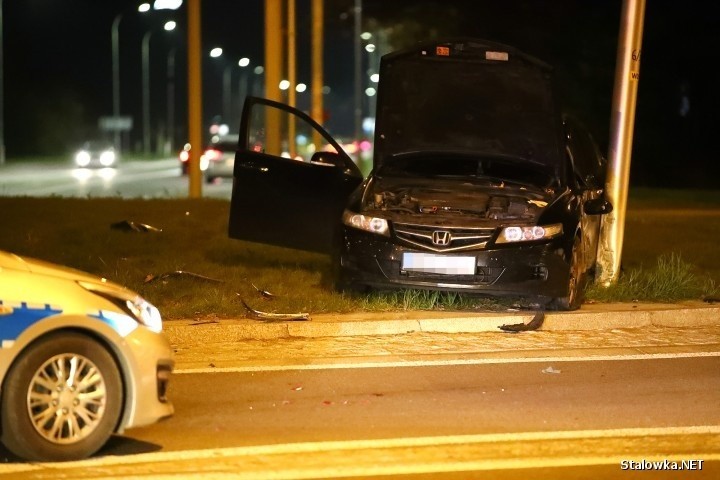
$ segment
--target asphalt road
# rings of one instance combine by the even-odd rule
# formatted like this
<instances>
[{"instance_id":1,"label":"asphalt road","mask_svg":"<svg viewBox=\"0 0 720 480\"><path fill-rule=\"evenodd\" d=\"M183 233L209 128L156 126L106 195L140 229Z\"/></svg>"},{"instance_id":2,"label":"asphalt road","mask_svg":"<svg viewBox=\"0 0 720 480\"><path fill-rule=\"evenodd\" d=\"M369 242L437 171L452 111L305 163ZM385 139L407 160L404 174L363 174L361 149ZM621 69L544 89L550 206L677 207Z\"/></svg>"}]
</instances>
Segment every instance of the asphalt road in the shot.
<instances>
[{"instance_id":1,"label":"asphalt road","mask_svg":"<svg viewBox=\"0 0 720 480\"><path fill-rule=\"evenodd\" d=\"M604 357L577 355L557 362L540 358L472 364L450 361L438 365L429 354L427 364L394 362L391 368L363 360L305 368L295 363L276 361L224 370L218 373L179 369L173 378L169 394L177 407L175 416L158 424L129 431L117 437L94 459L62 465L10 463L0 466L0 478L122 478L130 475L151 478L375 478L550 478L632 478L648 472L621 468L675 465L703 469L683 472L653 471L652 478L719 478L720 462L720 354L680 348L664 357L638 359L609 350ZM234 355L242 357L244 347L240 342ZM311 350L314 339L299 342ZM375 339L355 338L358 344Z\"/></svg>"},{"instance_id":2,"label":"asphalt road","mask_svg":"<svg viewBox=\"0 0 720 480\"><path fill-rule=\"evenodd\" d=\"M173 158L160 160L146 161L125 161L120 163L117 168L90 169L84 168L76 168L70 163L12 163L0 167L0 196L50 196L93 197L152 198L167 198L188 197L189 188L187 176L181 175L178 159ZM215 198L230 198L232 179L218 179L213 184L202 183L203 196Z\"/></svg>"}]
</instances>

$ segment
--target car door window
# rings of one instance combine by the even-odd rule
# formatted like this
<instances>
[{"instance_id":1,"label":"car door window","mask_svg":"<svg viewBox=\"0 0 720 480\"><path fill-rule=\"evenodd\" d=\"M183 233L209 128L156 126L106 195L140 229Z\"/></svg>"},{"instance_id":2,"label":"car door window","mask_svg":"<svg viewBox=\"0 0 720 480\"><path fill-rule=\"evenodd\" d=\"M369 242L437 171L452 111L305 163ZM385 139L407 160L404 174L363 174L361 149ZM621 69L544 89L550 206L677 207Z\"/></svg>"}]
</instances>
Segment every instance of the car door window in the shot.
<instances>
[{"instance_id":1,"label":"car door window","mask_svg":"<svg viewBox=\"0 0 720 480\"><path fill-rule=\"evenodd\" d=\"M568 139L568 147L570 155L578 181L583 185L592 188L597 188L602 186L604 182L605 172L605 163L604 158L600 152L595 141L587 130L575 120L569 118L566 122L566 132Z\"/></svg>"},{"instance_id":2,"label":"car door window","mask_svg":"<svg viewBox=\"0 0 720 480\"><path fill-rule=\"evenodd\" d=\"M252 109L248 131L248 146L254 152L306 162L311 162L315 153L322 151L338 153L335 147L331 144L308 123L296 117L293 113L263 104L255 104Z\"/></svg>"},{"instance_id":3,"label":"car door window","mask_svg":"<svg viewBox=\"0 0 720 480\"><path fill-rule=\"evenodd\" d=\"M238 239L327 253L331 251L343 211L350 195L362 181L362 175L350 158L328 134L306 114L290 107L270 100L250 97L245 105L241 123L240 140L235 158L229 224L229 237Z\"/></svg>"}]
</instances>

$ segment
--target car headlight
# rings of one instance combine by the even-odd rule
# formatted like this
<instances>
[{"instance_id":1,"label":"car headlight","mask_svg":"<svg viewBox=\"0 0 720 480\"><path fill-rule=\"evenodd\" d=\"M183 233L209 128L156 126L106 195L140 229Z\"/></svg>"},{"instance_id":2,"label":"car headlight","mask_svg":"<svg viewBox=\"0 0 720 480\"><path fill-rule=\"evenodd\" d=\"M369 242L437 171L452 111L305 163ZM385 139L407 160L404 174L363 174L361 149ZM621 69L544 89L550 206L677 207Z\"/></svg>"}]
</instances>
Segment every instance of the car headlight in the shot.
<instances>
[{"instance_id":1,"label":"car headlight","mask_svg":"<svg viewBox=\"0 0 720 480\"><path fill-rule=\"evenodd\" d=\"M208 169L210 161L208 157L204 154L200 156L200 169L201 171L205 171Z\"/></svg>"},{"instance_id":2,"label":"car headlight","mask_svg":"<svg viewBox=\"0 0 720 480\"><path fill-rule=\"evenodd\" d=\"M115 152L109 150L101 153L99 161L104 166L110 166L114 164L116 157Z\"/></svg>"},{"instance_id":3,"label":"car headlight","mask_svg":"<svg viewBox=\"0 0 720 480\"><path fill-rule=\"evenodd\" d=\"M83 150L76 153L75 157L75 161L78 166L82 167L86 166L90 163L91 157L89 153L89 152Z\"/></svg>"},{"instance_id":4,"label":"car headlight","mask_svg":"<svg viewBox=\"0 0 720 480\"><path fill-rule=\"evenodd\" d=\"M110 301L117 307L127 315L154 332L160 333L162 330L162 322L161 315L158 309L140 296L129 291L120 291L113 289L107 288L102 285L85 282L77 282L85 289Z\"/></svg>"},{"instance_id":5,"label":"car headlight","mask_svg":"<svg viewBox=\"0 0 720 480\"><path fill-rule=\"evenodd\" d=\"M531 241L546 240L562 235L563 231L562 224L552 224L541 226L507 226L502 229L495 243L499 244L525 242Z\"/></svg>"},{"instance_id":6,"label":"car headlight","mask_svg":"<svg viewBox=\"0 0 720 480\"><path fill-rule=\"evenodd\" d=\"M343 213L342 220L343 224L355 228L382 235L389 236L389 226L387 220L377 217L366 216L346 210Z\"/></svg>"}]
</instances>

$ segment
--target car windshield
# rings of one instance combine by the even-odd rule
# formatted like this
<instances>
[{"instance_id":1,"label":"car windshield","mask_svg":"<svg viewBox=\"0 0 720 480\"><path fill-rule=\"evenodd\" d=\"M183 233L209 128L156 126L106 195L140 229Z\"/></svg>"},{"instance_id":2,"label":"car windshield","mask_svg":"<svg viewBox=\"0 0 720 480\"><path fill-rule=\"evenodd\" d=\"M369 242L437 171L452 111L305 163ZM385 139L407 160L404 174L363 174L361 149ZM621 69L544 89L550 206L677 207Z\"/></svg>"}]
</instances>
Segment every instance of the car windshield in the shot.
<instances>
[{"instance_id":1,"label":"car windshield","mask_svg":"<svg viewBox=\"0 0 720 480\"><path fill-rule=\"evenodd\" d=\"M422 152L424 153L395 155L378 170L377 175L382 176L432 178L454 178L480 180L486 180L493 183L510 183L540 187L544 189L558 186L557 176L552 168L521 158L506 156L481 156L464 154L435 152L434 153Z\"/></svg>"}]
</instances>

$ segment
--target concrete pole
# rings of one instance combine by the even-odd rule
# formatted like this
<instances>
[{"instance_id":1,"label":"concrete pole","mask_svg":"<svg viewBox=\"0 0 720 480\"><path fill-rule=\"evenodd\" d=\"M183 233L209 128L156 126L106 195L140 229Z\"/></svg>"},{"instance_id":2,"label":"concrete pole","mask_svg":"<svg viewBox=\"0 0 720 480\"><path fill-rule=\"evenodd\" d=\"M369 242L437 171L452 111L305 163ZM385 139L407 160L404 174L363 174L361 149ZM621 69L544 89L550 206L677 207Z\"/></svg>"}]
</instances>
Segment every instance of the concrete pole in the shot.
<instances>
[{"instance_id":1,"label":"concrete pole","mask_svg":"<svg viewBox=\"0 0 720 480\"><path fill-rule=\"evenodd\" d=\"M271 100L281 101L281 92L279 88L282 66L282 20L283 12L281 0L265 0L265 97ZM266 152L273 155L280 155L281 149L281 119L278 111L274 109L268 109L266 119Z\"/></svg>"},{"instance_id":2,"label":"concrete pole","mask_svg":"<svg viewBox=\"0 0 720 480\"><path fill-rule=\"evenodd\" d=\"M265 65L264 69L265 77L265 95L268 99L276 101L281 101L281 92L279 88L279 84L281 79L282 61L282 12L283 12L281 0L265 0Z\"/></svg>"},{"instance_id":3,"label":"concrete pole","mask_svg":"<svg viewBox=\"0 0 720 480\"><path fill-rule=\"evenodd\" d=\"M354 59L355 63L354 72L354 102L355 136L354 140L359 142L362 134L362 46L361 42L362 16L362 0L355 0L354 13Z\"/></svg>"},{"instance_id":4,"label":"concrete pole","mask_svg":"<svg viewBox=\"0 0 720 480\"><path fill-rule=\"evenodd\" d=\"M323 66L324 7L323 0L312 0L312 34L311 44L312 48L311 67L312 71L311 92L311 116L318 124L323 125L324 121L323 90L324 85ZM320 134L313 129L313 142L316 147L320 147L321 141Z\"/></svg>"},{"instance_id":5,"label":"concrete pole","mask_svg":"<svg viewBox=\"0 0 720 480\"><path fill-rule=\"evenodd\" d=\"M597 258L598 270L596 280L600 285L607 286L616 283L619 277L627 206L634 123L639 75L645 4L645 0L623 0L620 33L618 45L610 131L609 161L606 185L606 193L613 206L613 212L603 216Z\"/></svg>"},{"instance_id":6,"label":"concrete pole","mask_svg":"<svg viewBox=\"0 0 720 480\"><path fill-rule=\"evenodd\" d=\"M188 0L187 16L188 26L188 122L189 141L191 145L188 174L190 198L202 198L202 180L199 162L203 150L202 137L202 75L201 69L202 65L201 52L201 0Z\"/></svg>"},{"instance_id":7,"label":"concrete pole","mask_svg":"<svg viewBox=\"0 0 720 480\"><path fill-rule=\"evenodd\" d=\"M296 107L296 86L297 82L296 69L296 25L295 0L287 0L287 23L288 27L287 42L288 47L287 58L289 87L288 92L288 103L292 108ZM296 132L295 117L291 114L288 118L288 149L291 158L296 158L296 153L295 142Z\"/></svg>"}]
</instances>

